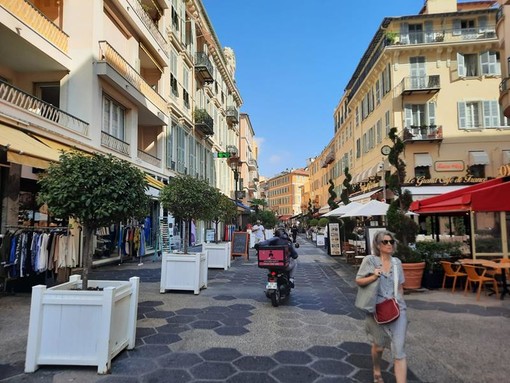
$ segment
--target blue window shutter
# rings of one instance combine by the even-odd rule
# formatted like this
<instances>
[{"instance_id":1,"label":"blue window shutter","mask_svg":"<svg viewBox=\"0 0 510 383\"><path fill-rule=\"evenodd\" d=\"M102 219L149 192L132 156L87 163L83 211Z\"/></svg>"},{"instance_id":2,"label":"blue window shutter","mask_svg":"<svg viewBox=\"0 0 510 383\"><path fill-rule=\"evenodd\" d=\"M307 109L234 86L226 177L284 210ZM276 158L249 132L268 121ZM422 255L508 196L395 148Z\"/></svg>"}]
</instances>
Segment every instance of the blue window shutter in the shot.
<instances>
[{"instance_id":1,"label":"blue window shutter","mask_svg":"<svg viewBox=\"0 0 510 383\"><path fill-rule=\"evenodd\" d=\"M461 53L457 53L457 59L458 73L459 77L465 77L466 75L466 70L464 57Z\"/></svg>"},{"instance_id":2,"label":"blue window shutter","mask_svg":"<svg viewBox=\"0 0 510 383\"><path fill-rule=\"evenodd\" d=\"M459 129L465 129L466 127L466 107L465 102L458 102L458 113L459 125Z\"/></svg>"}]
</instances>

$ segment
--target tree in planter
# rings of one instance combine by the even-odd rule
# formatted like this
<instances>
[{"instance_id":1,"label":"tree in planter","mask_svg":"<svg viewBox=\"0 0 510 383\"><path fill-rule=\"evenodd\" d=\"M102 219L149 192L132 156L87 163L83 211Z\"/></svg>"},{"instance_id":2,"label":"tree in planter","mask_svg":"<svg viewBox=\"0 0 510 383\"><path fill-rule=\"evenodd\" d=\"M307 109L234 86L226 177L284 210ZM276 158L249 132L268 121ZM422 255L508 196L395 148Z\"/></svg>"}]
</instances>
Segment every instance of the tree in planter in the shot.
<instances>
[{"instance_id":1,"label":"tree in planter","mask_svg":"<svg viewBox=\"0 0 510 383\"><path fill-rule=\"evenodd\" d=\"M343 183L343 189L340 197L344 205L348 205L350 203L349 196L353 192L353 188L351 184L352 176L349 172L349 168L347 166L344 171L345 177Z\"/></svg>"},{"instance_id":2,"label":"tree in planter","mask_svg":"<svg viewBox=\"0 0 510 383\"><path fill-rule=\"evenodd\" d=\"M328 191L330 196L327 201L330 208L330 210L336 209L339 206L335 201L337 197L337 195L335 191L334 190L334 184L332 179L330 179L329 181L330 187L329 185Z\"/></svg>"},{"instance_id":3,"label":"tree in planter","mask_svg":"<svg viewBox=\"0 0 510 383\"><path fill-rule=\"evenodd\" d=\"M92 263L93 251L93 236L96 229L132 218L142 219L148 211L149 198L145 193L148 187L144 174L139 169L124 161L110 155L106 156L96 153L91 155L79 152L62 152L59 163L51 164L46 173L39 179L40 191L38 198L38 202L47 204L49 212L53 215L60 218L73 218L82 226L83 240L83 258L82 289L88 289L88 274Z\"/></svg>"},{"instance_id":4,"label":"tree in planter","mask_svg":"<svg viewBox=\"0 0 510 383\"><path fill-rule=\"evenodd\" d=\"M250 207L252 207L255 211L255 213L258 213L261 206L263 208L260 210L265 210L265 209L267 206L267 201L264 199L253 199L250 201Z\"/></svg>"},{"instance_id":5,"label":"tree in planter","mask_svg":"<svg viewBox=\"0 0 510 383\"><path fill-rule=\"evenodd\" d=\"M389 230L395 233L396 238L400 241L395 255L400 258L403 262L421 262L422 258L414 251L409 247L409 243L414 243L419 229L418 225L406 214L412 201L412 194L407 190L402 193L402 185L405 179L406 174L405 163L400 157L405 149L405 145L401 138L397 135L397 127L390 128L389 137L393 144L388 157L389 163L396 169L394 173L390 175L387 184L389 188L397 198L391 203L386 216Z\"/></svg>"},{"instance_id":6,"label":"tree in planter","mask_svg":"<svg viewBox=\"0 0 510 383\"><path fill-rule=\"evenodd\" d=\"M184 254L188 254L189 230L191 221L198 219L211 219L215 214L215 210L214 202L216 201L218 191L207 184L207 182L190 176L178 176L171 179L170 183L161 190L160 199L162 206L170 211L176 219L181 219L185 222L184 233L184 240L183 250Z\"/></svg>"},{"instance_id":7,"label":"tree in planter","mask_svg":"<svg viewBox=\"0 0 510 383\"><path fill-rule=\"evenodd\" d=\"M218 226L219 222L229 223L233 221L237 216L237 209L233 201L221 192L216 190L215 200L212 204L213 209L212 214L212 220L215 224L215 242L218 243L219 239Z\"/></svg>"},{"instance_id":8,"label":"tree in planter","mask_svg":"<svg viewBox=\"0 0 510 383\"><path fill-rule=\"evenodd\" d=\"M275 227L277 223L277 219L273 212L269 210L264 210L251 215L250 218L250 223L254 224L258 220L260 220L263 226L267 229Z\"/></svg>"}]
</instances>

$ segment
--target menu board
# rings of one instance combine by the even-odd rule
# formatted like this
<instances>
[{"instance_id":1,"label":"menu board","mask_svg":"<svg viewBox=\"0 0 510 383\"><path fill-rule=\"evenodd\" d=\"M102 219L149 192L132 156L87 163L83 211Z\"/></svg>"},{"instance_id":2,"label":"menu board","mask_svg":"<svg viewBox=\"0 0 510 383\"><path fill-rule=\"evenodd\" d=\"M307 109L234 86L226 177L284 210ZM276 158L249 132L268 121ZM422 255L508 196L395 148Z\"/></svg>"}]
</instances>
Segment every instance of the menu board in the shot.
<instances>
[{"instance_id":1,"label":"menu board","mask_svg":"<svg viewBox=\"0 0 510 383\"><path fill-rule=\"evenodd\" d=\"M332 256L340 256L341 254L341 248L340 231L340 227L339 223L329 223L328 225L329 237L329 254Z\"/></svg>"},{"instance_id":2,"label":"menu board","mask_svg":"<svg viewBox=\"0 0 510 383\"><path fill-rule=\"evenodd\" d=\"M233 232L232 237L231 256L246 256L247 259L249 259L249 255L248 251L249 247L249 234L246 232Z\"/></svg>"}]
</instances>

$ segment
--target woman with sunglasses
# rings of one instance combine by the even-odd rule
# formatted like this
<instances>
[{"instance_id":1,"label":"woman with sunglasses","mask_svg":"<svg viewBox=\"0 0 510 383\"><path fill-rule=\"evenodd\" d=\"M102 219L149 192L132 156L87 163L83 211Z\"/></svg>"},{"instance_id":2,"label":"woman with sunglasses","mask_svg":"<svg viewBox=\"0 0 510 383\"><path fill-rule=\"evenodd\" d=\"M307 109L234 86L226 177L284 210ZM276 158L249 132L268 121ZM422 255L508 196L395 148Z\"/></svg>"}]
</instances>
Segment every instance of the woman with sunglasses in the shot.
<instances>
[{"instance_id":1,"label":"woman with sunglasses","mask_svg":"<svg viewBox=\"0 0 510 383\"><path fill-rule=\"evenodd\" d=\"M367 313L365 324L367 333L372 343L371 354L373 362L373 373L374 383L383 383L381 371L381 360L384 349L390 346L394 362L394 370L397 383L405 383L407 379L407 367L405 349L405 341L407 326L406 305L403 298L403 288L404 276L400 259L392 257L397 247L397 242L393 233L385 230L375 233L372 244L372 255L367 255L363 260L356 277L356 283L360 286L366 286L379 280L379 285L377 291L376 304L396 296L400 309L400 315L398 319L390 323L381 325L376 322L371 313ZM397 267L398 294L394 290L393 261Z\"/></svg>"}]
</instances>

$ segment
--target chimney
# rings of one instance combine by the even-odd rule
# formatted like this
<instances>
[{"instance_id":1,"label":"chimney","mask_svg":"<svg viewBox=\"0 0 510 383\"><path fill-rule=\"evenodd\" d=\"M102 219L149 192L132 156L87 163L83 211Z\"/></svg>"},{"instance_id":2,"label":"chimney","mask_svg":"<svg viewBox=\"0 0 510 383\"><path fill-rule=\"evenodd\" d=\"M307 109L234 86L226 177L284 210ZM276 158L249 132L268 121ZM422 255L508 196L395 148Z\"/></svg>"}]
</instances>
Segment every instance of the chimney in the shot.
<instances>
[{"instance_id":1,"label":"chimney","mask_svg":"<svg viewBox=\"0 0 510 383\"><path fill-rule=\"evenodd\" d=\"M425 10L424 14L433 14L453 12L457 12L457 0L425 0Z\"/></svg>"}]
</instances>

